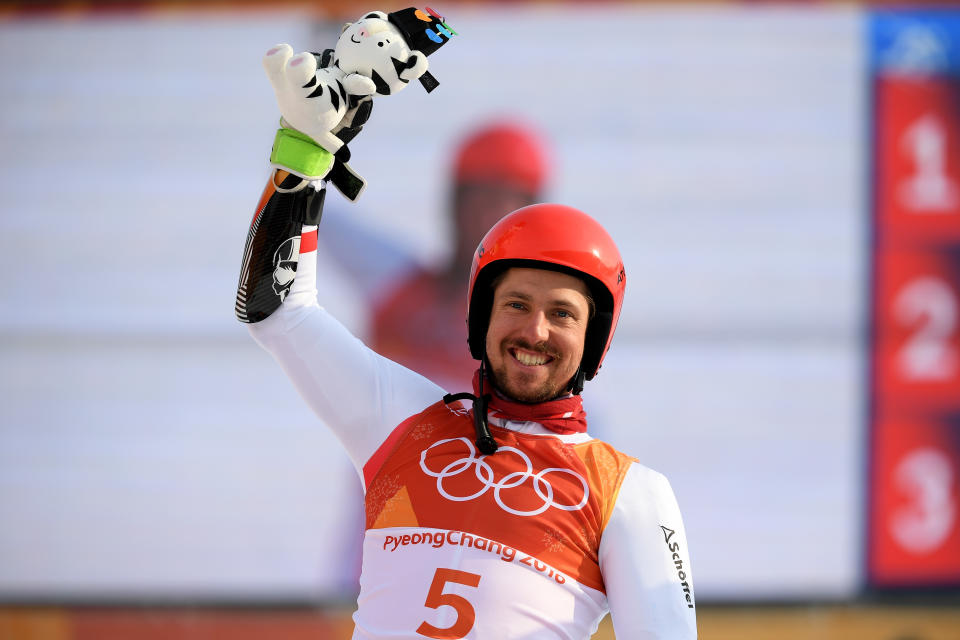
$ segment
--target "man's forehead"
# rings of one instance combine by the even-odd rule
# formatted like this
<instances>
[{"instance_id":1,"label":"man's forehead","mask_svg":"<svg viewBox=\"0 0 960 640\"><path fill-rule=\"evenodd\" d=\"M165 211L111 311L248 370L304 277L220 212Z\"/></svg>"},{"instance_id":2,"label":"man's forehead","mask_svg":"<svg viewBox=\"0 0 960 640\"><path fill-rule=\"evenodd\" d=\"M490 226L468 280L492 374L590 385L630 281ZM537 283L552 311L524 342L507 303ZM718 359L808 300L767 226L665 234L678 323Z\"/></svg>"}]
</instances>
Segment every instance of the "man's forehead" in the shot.
<instances>
[{"instance_id":1,"label":"man's forehead","mask_svg":"<svg viewBox=\"0 0 960 640\"><path fill-rule=\"evenodd\" d=\"M546 290L567 289L580 294L586 299L589 295L589 289L583 280L573 275L553 270L524 267L510 267L496 281L494 292L495 295L507 292L521 293L531 296Z\"/></svg>"}]
</instances>

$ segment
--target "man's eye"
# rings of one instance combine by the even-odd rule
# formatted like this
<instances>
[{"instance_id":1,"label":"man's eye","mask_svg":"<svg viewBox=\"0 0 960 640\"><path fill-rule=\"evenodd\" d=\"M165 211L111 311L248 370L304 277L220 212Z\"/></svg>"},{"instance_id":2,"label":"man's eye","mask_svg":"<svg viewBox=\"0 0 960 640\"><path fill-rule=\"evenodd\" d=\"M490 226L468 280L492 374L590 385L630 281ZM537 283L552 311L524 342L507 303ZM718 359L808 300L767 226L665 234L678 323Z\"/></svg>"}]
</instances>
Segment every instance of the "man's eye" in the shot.
<instances>
[{"instance_id":1,"label":"man's eye","mask_svg":"<svg viewBox=\"0 0 960 640\"><path fill-rule=\"evenodd\" d=\"M507 305L511 308L521 310L523 309L523 304L518 302L508 302Z\"/></svg>"}]
</instances>

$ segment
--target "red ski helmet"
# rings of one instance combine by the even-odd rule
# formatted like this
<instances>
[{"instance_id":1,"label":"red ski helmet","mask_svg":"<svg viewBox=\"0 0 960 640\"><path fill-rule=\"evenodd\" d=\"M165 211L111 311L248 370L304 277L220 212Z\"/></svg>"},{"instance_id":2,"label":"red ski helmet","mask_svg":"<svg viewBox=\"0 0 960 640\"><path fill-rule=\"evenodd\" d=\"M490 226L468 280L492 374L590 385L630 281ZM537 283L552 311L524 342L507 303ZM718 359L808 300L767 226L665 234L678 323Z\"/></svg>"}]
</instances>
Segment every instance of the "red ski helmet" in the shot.
<instances>
[{"instance_id":1,"label":"red ski helmet","mask_svg":"<svg viewBox=\"0 0 960 640\"><path fill-rule=\"evenodd\" d=\"M514 211L497 222L482 239L474 255L469 282L467 319L469 348L474 359L484 360L486 336L493 300L492 284L496 277L511 267L539 268L567 273L583 280L593 296L596 311L587 328L581 370L587 381L595 376L609 347L621 311L626 281L624 267L619 251L610 235L596 220L579 210L559 204L535 204Z\"/></svg>"},{"instance_id":2,"label":"red ski helmet","mask_svg":"<svg viewBox=\"0 0 960 640\"><path fill-rule=\"evenodd\" d=\"M531 131L517 124L506 122L497 122L485 126L471 134L459 144L454 161L454 179L455 183L476 182L506 184L530 194L539 194L543 188L548 172L546 155L541 142Z\"/></svg>"}]
</instances>

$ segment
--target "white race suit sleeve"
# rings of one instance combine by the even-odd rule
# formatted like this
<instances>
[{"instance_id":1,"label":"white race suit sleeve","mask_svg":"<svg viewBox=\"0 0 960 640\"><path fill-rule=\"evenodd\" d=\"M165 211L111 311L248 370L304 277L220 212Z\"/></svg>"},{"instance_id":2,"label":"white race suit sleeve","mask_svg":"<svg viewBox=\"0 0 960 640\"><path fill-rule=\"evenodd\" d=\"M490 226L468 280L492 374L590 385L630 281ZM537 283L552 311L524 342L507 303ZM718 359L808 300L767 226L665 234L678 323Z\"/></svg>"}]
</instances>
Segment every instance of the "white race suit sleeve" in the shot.
<instances>
[{"instance_id":1,"label":"white race suit sleeve","mask_svg":"<svg viewBox=\"0 0 960 640\"><path fill-rule=\"evenodd\" d=\"M687 543L678 505L669 482L663 475L634 462L625 476L610 519L601 539L599 558L611 615L617 637L638 640L689 640L697 637L694 595Z\"/></svg>"}]
</instances>

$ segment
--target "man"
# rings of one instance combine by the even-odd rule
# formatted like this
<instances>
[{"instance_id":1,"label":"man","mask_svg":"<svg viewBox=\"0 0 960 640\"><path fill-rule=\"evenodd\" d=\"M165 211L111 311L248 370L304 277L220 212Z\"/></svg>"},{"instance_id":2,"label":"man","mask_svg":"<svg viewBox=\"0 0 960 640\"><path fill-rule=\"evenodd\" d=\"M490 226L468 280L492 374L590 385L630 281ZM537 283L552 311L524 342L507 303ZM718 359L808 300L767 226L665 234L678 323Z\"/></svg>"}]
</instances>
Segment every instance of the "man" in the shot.
<instances>
[{"instance_id":1,"label":"man","mask_svg":"<svg viewBox=\"0 0 960 640\"><path fill-rule=\"evenodd\" d=\"M532 205L509 214L491 228L473 254L467 305L467 347L478 363L473 393L446 394L438 385L367 348L318 305L316 289L316 242L323 195L302 176L278 168L266 188L248 235L237 302L238 317L250 323L251 335L277 359L311 409L336 433L364 481L366 520L363 563L354 638L589 638L608 609L620 638L696 638L695 612L688 550L679 510L667 479L589 435L579 392L598 372L615 330L625 290L625 271L615 243L597 222L577 209L553 204ZM282 299L274 293L274 254L291 237L299 238L299 259L295 277Z\"/></svg>"}]
</instances>

